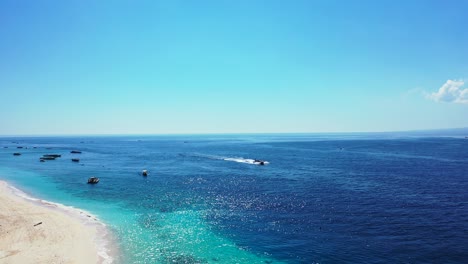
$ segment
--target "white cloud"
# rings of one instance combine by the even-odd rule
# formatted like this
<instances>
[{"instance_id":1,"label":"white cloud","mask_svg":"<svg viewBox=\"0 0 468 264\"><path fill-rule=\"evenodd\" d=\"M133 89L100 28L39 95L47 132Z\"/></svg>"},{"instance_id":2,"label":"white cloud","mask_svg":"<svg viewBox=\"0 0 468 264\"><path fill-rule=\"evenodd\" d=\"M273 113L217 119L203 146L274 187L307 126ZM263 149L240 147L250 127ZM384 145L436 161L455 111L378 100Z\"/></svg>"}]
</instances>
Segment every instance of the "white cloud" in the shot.
<instances>
[{"instance_id":1,"label":"white cloud","mask_svg":"<svg viewBox=\"0 0 468 264\"><path fill-rule=\"evenodd\" d=\"M436 92L434 92L427 95L428 98L433 100L437 102L448 102L455 103L468 104L468 88L463 88L464 81L460 80L449 80Z\"/></svg>"}]
</instances>

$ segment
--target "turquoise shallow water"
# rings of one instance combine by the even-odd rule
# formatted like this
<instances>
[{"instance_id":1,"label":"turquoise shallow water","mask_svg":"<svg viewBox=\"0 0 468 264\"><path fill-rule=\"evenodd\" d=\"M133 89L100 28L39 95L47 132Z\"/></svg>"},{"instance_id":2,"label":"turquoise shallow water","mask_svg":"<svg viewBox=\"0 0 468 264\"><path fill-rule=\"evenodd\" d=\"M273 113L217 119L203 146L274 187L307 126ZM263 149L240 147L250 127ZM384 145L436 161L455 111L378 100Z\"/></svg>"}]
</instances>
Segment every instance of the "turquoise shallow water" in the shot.
<instances>
[{"instance_id":1,"label":"turquoise shallow water","mask_svg":"<svg viewBox=\"0 0 468 264\"><path fill-rule=\"evenodd\" d=\"M272 263L277 262L264 257L255 255L237 246L233 242L214 233L211 228L204 220L204 212L197 210L188 210L169 212L157 212L153 213L139 212L125 208L122 204L99 201L74 196L55 183L48 180L47 177L33 172L1 167L0 172L0 178L36 198L55 202L85 210L99 217L118 237L117 247L120 252L110 252L119 254L113 257L117 263L167 263L171 262L182 263L195 263L206 262L227 263L235 262L242 263ZM147 217L150 213L150 218L145 223L141 223L142 216Z\"/></svg>"},{"instance_id":2,"label":"turquoise shallow water","mask_svg":"<svg viewBox=\"0 0 468 264\"><path fill-rule=\"evenodd\" d=\"M0 178L9 182L35 197L83 209L99 217L115 235L118 248L117 263L330 263L343 262L364 263L399 262L424 263L435 261L440 262L463 263L468 259L468 233L459 230L468 230L467 189L468 140L462 138L406 137L391 135L261 135L87 137L0 138ZM39 163L40 155L60 153L61 159ZM96 185L87 185L86 181L89 176L98 176L101 181ZM252 164L254 158L268 161L266 166ZM139 175L144 168L151 174L146 178ZM71 154L70 150L80 150L83 154ZM71 158L80 158L80 163L71 162ZM13 152L21 152L22 156L13 156Z\"/></svg>"},{"instance_id":3,"label":"turquoise shallow water","mask_svg":"<svg viewBox=\"0 0 468 264\"><path fill-rule=\"evenodd\" d=\"M0 160L0 178L7 181L33 197L56 202L86 210L99 217L117 237L117 246L120 251L118 256L114 256L117 262L126 263L204 263L208 262L225 263L274 263L279 261L269 258L268 254L257 254L237 245L232 241L220 235L205 221L206 213L201 203L185 204L179 209L175 203L181 203L177 200L182 194L176 189L168 191L171 186L166 185L163 192L152 186L152 191L145 193L139 192L138 186L152 184L152 179L144 179L138 174L141 169L150 167L147 157L144 166L132 168L132 162L143 163L136 161L145 154L135 153L128 158L126 151L111 153L116 141L128 142L128 139L118 139L110 144L106 138L102 146L99 138L87 143L70 144L67 139L47 139L21 139L21 146L29 146L29 149L19 149L9 138L4 141L2 147L9 146L8 150L4 148ZM54 161L39 163L39 157L47 153L60 153L62 157ZM95 186L85 184L88 175L95 175L101 177L101 182ZM86 148L85 153L72 155L68 152L73 149L79 149L92 144L93 151ZM70 157L80 157L81 164L70 163ZM162 210L147 201L149 197L165 209ZM120 176L125 179L117 184L112 184L112 179ZM15 157L11 153L21 151L23 156ZM139 205L142 199L146 202L143 206ZM106 193L101 193L102 189L106 189ZM151 177L158 177L155 172ZM125 157L117 162L120 156ZM136 185L134 179L139 181ZM162 202L158 192L163 198ZM129 177L129 182L124 180ZM135 143L133 139L129 141Z\"/></svg>"}]
</instances>

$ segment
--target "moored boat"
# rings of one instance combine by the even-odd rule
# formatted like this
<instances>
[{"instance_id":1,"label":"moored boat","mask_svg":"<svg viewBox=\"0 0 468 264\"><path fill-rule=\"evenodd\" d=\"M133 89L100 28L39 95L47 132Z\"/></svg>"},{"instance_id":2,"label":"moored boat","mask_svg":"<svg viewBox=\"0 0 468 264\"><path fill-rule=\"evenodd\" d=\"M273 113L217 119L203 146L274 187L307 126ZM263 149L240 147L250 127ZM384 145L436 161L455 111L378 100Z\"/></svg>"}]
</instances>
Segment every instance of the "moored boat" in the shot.
<instances>
[{"instance_id":1,"label":"moored boat","mask_svg":"<svg viewBox=\"0 0 468 264\"><path fill-rule=\"evenodd\" d=\"M91 177L89 178L87 183L90 184L97 184L99 182L99 178L95 177Z\"/></svg>"},{"instance_id":2,"label":"moored boat","mask_svg":"<svg viewBox=\"0 0 468 264\"><path fill-rule=\"evenodd\" d=\"M42 156L45 157L50 157L54 158L61 157L61 155L57 154L46 154Z\"/></svg>"},{"instance_id":3,"label":"moored boat","mask_svg":"<svg viewBox=\"0 0 468 264\"><path fill-rule=\"evenodd\" d=\"M53 157L41 157L40 160L54 160L57 158Z\"/></svg>"}]
</instances>

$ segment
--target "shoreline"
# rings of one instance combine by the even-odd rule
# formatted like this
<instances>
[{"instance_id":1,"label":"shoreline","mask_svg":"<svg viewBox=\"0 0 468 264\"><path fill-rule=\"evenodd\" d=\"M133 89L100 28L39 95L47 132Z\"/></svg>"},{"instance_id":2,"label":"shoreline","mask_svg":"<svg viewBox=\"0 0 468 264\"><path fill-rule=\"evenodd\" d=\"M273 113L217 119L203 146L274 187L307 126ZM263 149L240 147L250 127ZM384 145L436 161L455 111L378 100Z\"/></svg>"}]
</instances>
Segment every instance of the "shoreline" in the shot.
<instances>
[{"instance_id":1,"label":"shoreline","mask_svg":"<svg viewBox=\"0 0 468 264\"><path fill-rule=\"evenodd\" d=\"M111 233L106 226L97 217L86 211L81 209L32 197L14 186L0 179L0 263L94 263L107 264L114 263L114 259L111 255L111 247Z\"/></svg>"}]
</instances>

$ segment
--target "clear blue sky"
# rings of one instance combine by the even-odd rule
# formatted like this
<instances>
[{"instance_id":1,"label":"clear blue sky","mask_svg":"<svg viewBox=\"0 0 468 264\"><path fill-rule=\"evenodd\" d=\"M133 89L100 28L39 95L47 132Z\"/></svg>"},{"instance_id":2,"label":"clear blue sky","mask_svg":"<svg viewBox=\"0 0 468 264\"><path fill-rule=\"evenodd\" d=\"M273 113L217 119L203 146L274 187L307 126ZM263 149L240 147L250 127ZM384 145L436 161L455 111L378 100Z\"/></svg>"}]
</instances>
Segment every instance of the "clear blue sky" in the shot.
<instances>
[{"instance_id":1,"label":"clear blue sky","mask_svg":"<svg viewBox=\"0 0 468 264\"><path fill-rule=\"evenodd\" d=\"M468 1L363 1L296 1L249 0L231 1L34 1L2 0L0 4L0 134L78 134L304 132L384 131L460 127L468 127L468 15Z\"/></svg>"}]
</instances>

